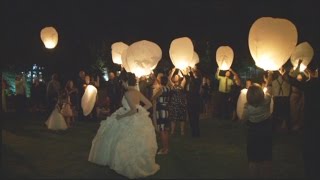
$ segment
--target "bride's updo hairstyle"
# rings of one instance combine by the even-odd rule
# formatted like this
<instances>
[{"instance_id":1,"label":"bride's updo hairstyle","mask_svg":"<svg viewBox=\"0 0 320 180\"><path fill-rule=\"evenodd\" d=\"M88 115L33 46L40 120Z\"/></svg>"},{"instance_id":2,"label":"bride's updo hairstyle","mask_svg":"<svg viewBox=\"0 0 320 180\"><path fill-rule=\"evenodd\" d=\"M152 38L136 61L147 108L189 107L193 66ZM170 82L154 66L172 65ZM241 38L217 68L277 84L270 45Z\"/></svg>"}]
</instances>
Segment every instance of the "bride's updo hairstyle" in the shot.
<instances>
[{"instance_id":1,"label":"bride's updo hairstyle","mask_svg":"<svg viewBox=\"0 0 320 180\"><path fill-rule=\"evenodd\" d=\"M131 86L136 86L137 82L136 77L134 73L128 72L127 75L128 85Z\"/></svg>"}]
</instances>

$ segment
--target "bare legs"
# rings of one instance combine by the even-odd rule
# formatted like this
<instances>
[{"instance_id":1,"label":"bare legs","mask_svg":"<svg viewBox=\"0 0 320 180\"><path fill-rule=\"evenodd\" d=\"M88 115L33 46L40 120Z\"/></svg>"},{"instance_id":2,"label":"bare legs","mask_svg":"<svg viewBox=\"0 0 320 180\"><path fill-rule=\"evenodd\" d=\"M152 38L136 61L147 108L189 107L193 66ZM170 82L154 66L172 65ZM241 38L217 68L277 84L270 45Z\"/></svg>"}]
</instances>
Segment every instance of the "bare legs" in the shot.
<instances>
[{"instance_id":1,"label":"bare legs","mask_svg":"<svg viewBox=\"0 0 320 180\"><path fill-rule=\"evenodd\" d=\"M169 135L168 130L164 129L166 130L164 130L160 132L160 136L163 148L162 146L162 149L157 153L160 154L168 154L169 148Z\"/></svg>"},{"instance_id":2,"label":"bare legs","mask_svg":"<svg viewBox=\"0 0 320 180\"><path fill-rule=\"evenodd\" d=\"M180 121L180 123L181 135L184 135L185 133L185 122L184 121ZM171 135L173 135L175 131L176 123L176 121L172 121L171 124Z\"/></svg>"}]
</instances>

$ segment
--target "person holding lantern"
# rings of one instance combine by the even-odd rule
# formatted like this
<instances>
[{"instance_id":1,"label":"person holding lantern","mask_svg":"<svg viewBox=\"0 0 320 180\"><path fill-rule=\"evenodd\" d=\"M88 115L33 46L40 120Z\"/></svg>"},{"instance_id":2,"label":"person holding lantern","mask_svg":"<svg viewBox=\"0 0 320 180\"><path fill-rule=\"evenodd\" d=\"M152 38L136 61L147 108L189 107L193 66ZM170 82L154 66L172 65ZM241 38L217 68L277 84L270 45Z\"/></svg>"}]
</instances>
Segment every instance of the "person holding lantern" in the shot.
<instances>
[{"instance_id":1,"label":"person holding lantern","mask_svg":"<svg viewBox=\"0 0 320 180\"><path fill-rule=\"evenodd\" d=\"M286 70L282 67L281 67L278 72L279 72L278 77L271 82L273 100L274 102L274 110L272 116L273 116L273 120L275 124L281 124L281 129L285 129L289 130L290 128L290 110L289 97L291 93L291 86L288 81Z\"/></svg>"},{"instance_id":2,"label":"person holding lantern","mask_svg":"<svg viewBox=\"0 0 320 180\"><path fill-rule=\"evenodd\" d=\"M295 70L292 69L289 73L289 81L292 86L292 89L290 97L290 107L291 127L292 125L291 131L296 132L302 129L303 125L304 107L304 93L301 86L297 85L299 83L304 83L307 81L307 77L305 72L299 72L300 65L299 67L299 64L297 69Z\"/></svg>"},{"instance_id":3,"label":"person holding lantern","mask_svg":"<svg viewBox=\"0 0 320 180\"><path fill-rule=\"evenodd\" d=\"M159 165L155 163L155 158L158 146L157 145L156 136L152 121L149 117L148 109L152 107L152 103L140 92L136 88L137 81L136 77L133 73L129 73L121 80L122 84L126 91L122 99L122 103L123 107L121 107L105 120L101 121L100 126L95 137L94 137L88 159L91 162L100 165L107 165L118 173L131 179L142 178L155 174L160 169ZM145 105L143 106L139 105L141 101Z\"/></svg>"},{"instance_id":4,"label":"person holding lantern","mask_svg":"<svg viewBox=\"0 0 320 180\"><path fill-rule=\"evenodd\" d=\"M271 98L270 91L270 87L265 94L260 85L255 83L249 87L246 95L247 103L245 103L243 113L240 119L242 122L246 122L248 126L247 143L247 155L249 163L249 170L250 176L255 178L262 177L270 177L271 173L272 149L272 128L270 108Z\"/></svg>"},{"instance_id":5,"label":"person holding lantern","mask_svg":"<svg viewBox=\"0 0 320 180\"><path fill-rule=\"evenodd\" d=\"M192 137L200 137L200 130L199 123L200 113L203 109L203 104L200 93L201 88L202 80L200 72L197 68L190 68L189 73L190 78L189 85L189 90L187 94L188 118L189 117L191 132Z\"/></svg>"},{"instance_id":6,"label":"person holding lantern","mask_svg":"<svg viewBox=\"0 0 320 180\"><path fill-rule=\"evenodd\" d=\"M176 123L178 120L180 123L181 135L185 135L185 123L187 116L187 103L186 92L184 88L186 83L186 79L183 75L179 69L173 68L169 76L169 82L171 86L172 91L171 92L169 104L169 117L171 121L171 135L173 135L175 131Z\"/></svg>"},{"instance_id":7,"label":"person holding lantern","mask_svg":"<svg viewBox=\"0 0 320 180\"><path fill-rule=\"evenodd\" d=\"M228 118L229 114L228 101L230 97L231 87L232 87L234 83L233 79L231 79L231 73L237 76L237 74L230 68L227 72L226 70L225 76L220 76L220 70L218 66L217 71L215 76L218 81L219 79L219 101L221 105L220 113L220 117L223 118Z\"/></svg>"},{"instance_id":8,"label":"person holding lantern","mask_svg":"<svg viewBox=\"0 0 320 180\"><path fill-rule=\"evenodd\" d=\"M318 74L318 69L312 71L307 69L309 76L308 81L299 81L297 78L302 60L300 60L298 66L295 71L289 72L289 81L291 85L296 87L300 89L304 94L304 111L303 115L304 119L304 125L302 130L303 134L303 142L302 144L303 148L303 152L304 166L306 178L311 179L319 179L319 166L320 158L319 154L320 150L319 138L320 136L319 131L320 123L319 118L320 112L319 114L320 100L319 92L320 86L320 78ZM319 63L318 66L319 69Z\"/></svg>"},{"instance_id":9,"label":"person holding lantern","mask_svg":"<svg viewBox=\"0 0 320 180\"><path fill-rule=\"evenodd\" d=\"M110 113L113 113L116 109L120 107L121 98L121 94L120 90L121 88L121 84L118 78L114 72L109 72L109 80L107 82L107 90L109 94L110 100ZM125 71L120 71L123 72Z\"/></svg>"}]
</instances>

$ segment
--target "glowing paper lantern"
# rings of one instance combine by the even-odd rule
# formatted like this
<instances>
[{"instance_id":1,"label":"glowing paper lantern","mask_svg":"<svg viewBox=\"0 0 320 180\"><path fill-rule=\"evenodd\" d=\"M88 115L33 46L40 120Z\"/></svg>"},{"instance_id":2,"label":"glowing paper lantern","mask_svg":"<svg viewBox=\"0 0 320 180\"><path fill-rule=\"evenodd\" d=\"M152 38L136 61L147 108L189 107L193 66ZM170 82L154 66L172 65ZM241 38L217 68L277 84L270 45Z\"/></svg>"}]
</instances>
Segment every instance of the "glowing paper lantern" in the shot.
<instances>
[{"instance_id":1,"label":"glowing paper lantern","mask_svg":"<svg viewBox=\"0 0 320 180\"><path fill-rule=\"evenodd\" d=\"M191 67L194 67L198 62L199 64L199 57L197 53L195 51L193 54L193 58L192 59L189 63L190 68Z\"/></svg>"},{"instance_id":2,"label":"glowing paper lantern","mask_svg":"<svg viewBox=\"0 0 320 180\"><path fill-rule=\"evenodd\" d=\"M122 54L121 56L122 64L123 68L127 71L125 72L131 72L131 71L126 59L127 59L127 49L125 49Z\"/></svg>"},{"instance_id":3,"label":"glowing paper lantern","mask_svg":"<svg viewBox=\"0 0 320 180\"><path fill-rule=\"evenodd\" d=\"M57 46L58 40L58 34L56 30L54 29L56 28L50 27L46 27L41 30L40 35L42 41L47 49L52 49Z\"/></svg>"},{"instance_id":4,"label":"glowing paper lantern","mask_svg":"<svg viewBox=\"0 0 320 180\"><path fill-rule=\"evenodd\" d=\"M254 22L250 30L248 39L250 52L257 66L265 70L272 70L270 71L278 70L282 65L286 63L293 51L297 43L298 34L295 25L286 19L266 17L262 17Z\"/></svg>"},{"instance_id":5,"label":"glowing paper lantern","mask_svg":"<svg viewBox=\"0 0 320 180\"><path fill-rule=\"evenodd\" d=\"M134 74L138 77L144 76L145 75L149 75L160 60L162 56L162 51L160 47L156 44L152 42L146 40L142 40L134 43L130 45L126 52L126 56L125 60L127 64L124 67Z\"/></svg>"},{"instance_id":6,"label":"glowing paper lantern","mask_svg":"<svg viewBox=\"0 0 320 180\"><path fill-rule=\"evenodd\" d=\"M189 38L185 37L181 37L183 38L178 38L173 40L171 43L169 51L169 54L172 62L175 67L182 70L188 67L190 62L191 62L194 54L194 49L192 41Z\"/></svg>"},{"instance_id":7,"label":"glowing paper lantern","mask_svg":"<svg viewBox=\"0 0 320 180\"><path fill-rule=\"evenodd\" d=\"M307 42L303 42L296 46L295 50L294 51L291 56L291 62L294 67L294 69L296 69L298 65L299 59L303 60L300 66L300 71L304 71L308 65L311 61L313 57L314 53L313 49L309 43Z\"/></svg>"},{"instance_id":8,"label":"glowing paper lantern","mask_svg":"<svg viewBox=\"0 0 320 180\"><path fill-rule=\"evenodd\" d=\"M238 118L241 119L243 114L244 108L245 103L247 103L247 98L246 96L248 89L244 88L245 89L242 89L238 98L237 105L237 110L236 110ZM274 112L273 111L273 105L274 103L272 98L271 97L270 108L270 113ZM266 89L264 89L264 93L266 93Z\"/></svg>"},{"instance_id":9,"label":"glowing paper lantern","mask_svg":"<svg viewBox=\"0 0 320 180\"><path fill-rule=\"evenodd\" d=\"M216 54L216 61L220 70L229 70L232 64L234 57L234 53L231 47L227 46L221 46L217 49Z\"/></svg>"},{"instance_id":10,"label":"glowing paper lantern","mask_svg":"<svg viewBox=\"0 0 320 180\"><path fill-rule=\"evenodd\" d=\"M126 50L128 47L128 45L122 42L115 42L117 43L113 43L111 47L112 59L115 64L122 64L122 60L121 56L124 50Z\"/></svg>"},{"instance_id":11,"label":"glowing paper lantern","mask_svg":"<svg viewBox=\"0 0 320 180\"><path fill-rule=\"evenodd\" d=\"M83 110L83 115L87 116L88 115L90 114L94 106L96 101L97 89L92 85L88 85L86 88L81 100L81 106Z\"/></svg>"}]
</instances>

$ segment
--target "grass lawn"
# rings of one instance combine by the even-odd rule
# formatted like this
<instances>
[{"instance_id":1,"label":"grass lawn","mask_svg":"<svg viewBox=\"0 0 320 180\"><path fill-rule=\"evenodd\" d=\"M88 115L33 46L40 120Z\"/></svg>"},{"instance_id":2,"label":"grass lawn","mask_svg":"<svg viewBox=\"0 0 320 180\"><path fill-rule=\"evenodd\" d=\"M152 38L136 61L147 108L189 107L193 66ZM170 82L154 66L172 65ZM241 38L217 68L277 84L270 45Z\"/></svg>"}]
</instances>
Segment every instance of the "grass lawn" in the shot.
<instances>
[{"instance_id":1,"label":"grass lawn","mask_svg":"<svg viewBox=\"0 0 320 180\"><path fill-rule=\"evenodd\" d=\"M17 114L1 114L2 124L2 176L9 178L108 178L112 179L125 178L106 167L96 165L87 161L88 156L92 140L99 126L99 121L90 121L77 122L76 126L65 131L57 132L51 131L47 129L44 123L47 117L43 114L30 114L20 115L19 119ZM186 135L182 137L178 133L170 139L171 150L167 156L157 156L157 161L161 169L155 175L147 178L161 179L210 178L218 179L231 178L248 178L245 137L246 137L246 125L212 118L214 119L201 119L201 138L191 138L188 127ZM275 133L273 140L273 178L304 178L302 154L302 134L283 134Z\"/></svg>"}]
</instances>

